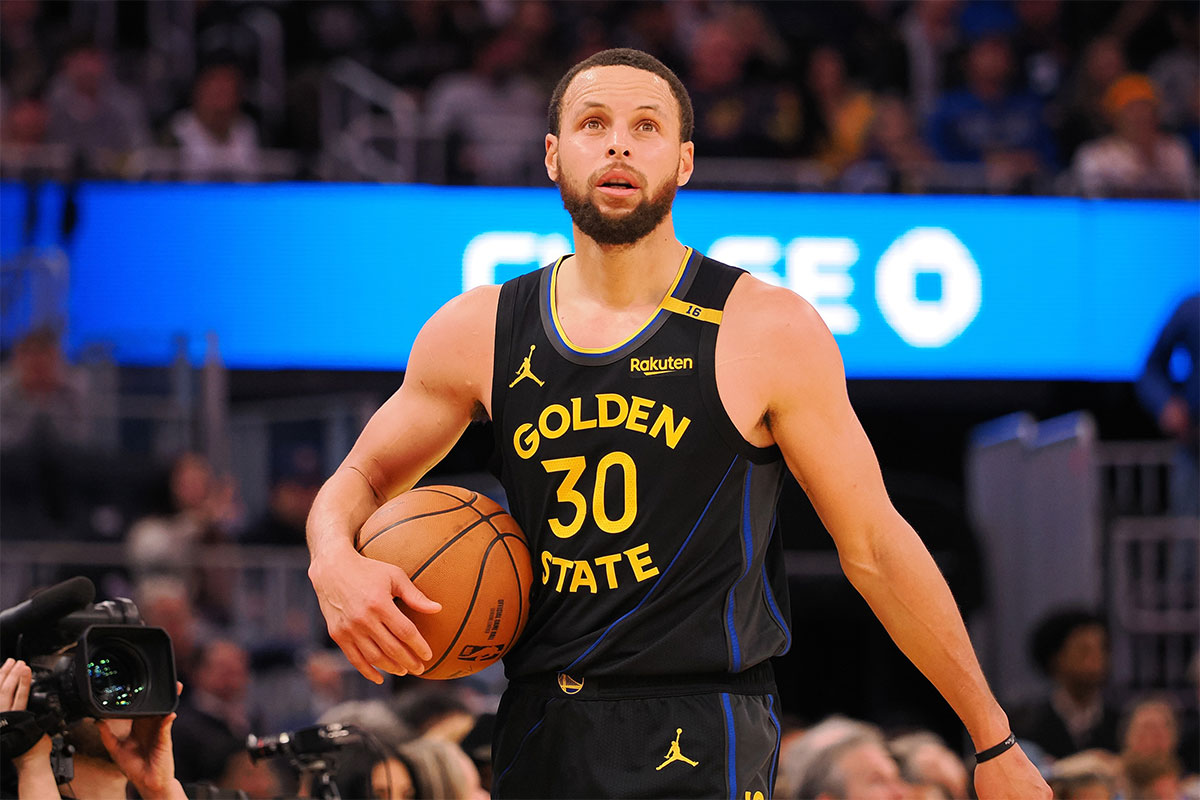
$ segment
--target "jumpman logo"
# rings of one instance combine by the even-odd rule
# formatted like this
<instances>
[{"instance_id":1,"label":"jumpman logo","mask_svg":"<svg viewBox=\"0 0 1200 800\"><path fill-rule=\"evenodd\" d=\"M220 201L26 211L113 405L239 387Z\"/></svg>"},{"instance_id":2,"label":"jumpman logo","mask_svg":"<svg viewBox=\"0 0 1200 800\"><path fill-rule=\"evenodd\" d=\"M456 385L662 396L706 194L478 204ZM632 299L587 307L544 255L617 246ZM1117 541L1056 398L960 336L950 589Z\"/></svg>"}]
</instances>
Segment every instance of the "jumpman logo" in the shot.
<instances>
[{"instance_id":1,"label":"jumpman logo","mask_svg":"<svg viewBox=\"0 0 1200 800\"><path fill-rule=\"evenodd\" d=\"M531 367L531 357L537 345L531 345L529 354L523 360L521 367L517 370L516 377L512 383L510 383L509 388L513 388L521 379L528 378L534 381L539 387L544 386L544 382L536 377L533 373Z\"/></svg>"},{"instance_id":2,"label":"jumpman logo","mask_svg":"<svg viewBox=\"0 0 1200 800\"><path fill-rule=\"evenodd\" d=\"M666 766L675 761L682 761L694 767L698 766L698 762L690 759L682 755L679 744L679 739L682 732L682 728L677 728L677 734L669 749L667 756L663 763L656 767L656 771L662 770Z\"/></svg>"}]
</instances>

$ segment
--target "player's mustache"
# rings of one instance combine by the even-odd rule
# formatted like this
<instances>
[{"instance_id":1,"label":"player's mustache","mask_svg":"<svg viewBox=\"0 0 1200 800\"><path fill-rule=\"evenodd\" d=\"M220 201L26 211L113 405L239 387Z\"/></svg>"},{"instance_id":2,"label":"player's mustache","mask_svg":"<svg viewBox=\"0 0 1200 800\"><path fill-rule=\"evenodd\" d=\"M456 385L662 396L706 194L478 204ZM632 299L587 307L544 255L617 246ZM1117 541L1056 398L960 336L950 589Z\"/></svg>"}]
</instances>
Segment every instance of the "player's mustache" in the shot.
<instances>
[{"instance_id":1,"label":"player's mustache","mask_svg":"<svg viewBox=\"0 0 1200 800\"><path fill-rule=\"evenodd\" d=\"M619 162L612 162L594 171L589 178L589 185L594 187L598 185L602 177L611 170L618 170L632 176L636 181L638 187L641 188L648 186L648 182L644 174L638 170L626 164Z\"/></svg>"}]
</instances>

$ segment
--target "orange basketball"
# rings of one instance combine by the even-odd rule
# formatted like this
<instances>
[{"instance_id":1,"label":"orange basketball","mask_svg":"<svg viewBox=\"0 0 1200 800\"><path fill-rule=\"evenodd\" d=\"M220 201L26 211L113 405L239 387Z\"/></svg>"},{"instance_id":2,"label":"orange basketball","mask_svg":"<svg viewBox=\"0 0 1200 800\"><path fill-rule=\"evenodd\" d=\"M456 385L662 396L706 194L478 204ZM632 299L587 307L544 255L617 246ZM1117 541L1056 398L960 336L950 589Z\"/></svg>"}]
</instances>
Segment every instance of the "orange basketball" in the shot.
<instances>
[{"instance_id":1,"label":"orange basketball","mask_svg":"<svg viewBox=\"0 0 1200 800\"><path fill-rule=\"evenodd\" d=\"M434 652L420 678L449 679L465 676L485 668L505 655L522 631L528 617L532 569L526 538L515 521L495 502L479 493L455 486L427 486L411 490L385 503L368 519L356 536L355 547L363 555L401 567L424 594L442 605L442 611L432 614L410 611L398 597L396 603L414 623Z\"/></svg>"}]
</instances>

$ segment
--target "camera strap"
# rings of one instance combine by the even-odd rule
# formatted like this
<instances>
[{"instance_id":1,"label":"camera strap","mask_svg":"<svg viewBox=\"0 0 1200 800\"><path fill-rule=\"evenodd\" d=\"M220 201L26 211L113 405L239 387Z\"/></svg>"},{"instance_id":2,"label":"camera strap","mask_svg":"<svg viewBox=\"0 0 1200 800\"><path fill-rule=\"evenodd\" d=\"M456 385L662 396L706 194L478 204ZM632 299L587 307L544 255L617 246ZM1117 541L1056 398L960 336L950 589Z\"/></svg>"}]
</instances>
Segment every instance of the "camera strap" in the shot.
<instances>
[{"instance_id":1,"label":"camera strap","mask_svg":"<svg viewBox=\"0 0 1200 800\"><path fill-rule=\"evenodd\" d=\"M32 712L21 710L0 712L0 758L10 760L23 754L29 750L47 733L39 723L38 719Z\"/></svg>"}]
</instances>

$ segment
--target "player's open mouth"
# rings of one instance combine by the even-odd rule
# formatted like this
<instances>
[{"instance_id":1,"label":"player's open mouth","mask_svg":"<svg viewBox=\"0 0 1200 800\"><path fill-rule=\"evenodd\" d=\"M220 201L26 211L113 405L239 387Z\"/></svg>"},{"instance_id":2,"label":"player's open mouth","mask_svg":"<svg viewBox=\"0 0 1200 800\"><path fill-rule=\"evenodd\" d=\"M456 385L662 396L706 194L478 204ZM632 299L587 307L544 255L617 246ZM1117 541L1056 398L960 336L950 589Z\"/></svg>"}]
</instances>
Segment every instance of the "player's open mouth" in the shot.
<instances>
[{"instance_id":1,"label":"player's open mouth","mask_svg":"<svg viewBox=\"0 0 1200 800\"><path fill-rule=\"evenodd\" d=\"M597 188L603 193L614 196L625 196L635 193L639 188L635 179L629 174L619 170L611 170L600 177L597 183Z\"/></svg>"}]
</instances>

